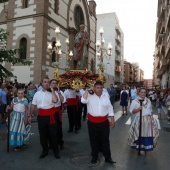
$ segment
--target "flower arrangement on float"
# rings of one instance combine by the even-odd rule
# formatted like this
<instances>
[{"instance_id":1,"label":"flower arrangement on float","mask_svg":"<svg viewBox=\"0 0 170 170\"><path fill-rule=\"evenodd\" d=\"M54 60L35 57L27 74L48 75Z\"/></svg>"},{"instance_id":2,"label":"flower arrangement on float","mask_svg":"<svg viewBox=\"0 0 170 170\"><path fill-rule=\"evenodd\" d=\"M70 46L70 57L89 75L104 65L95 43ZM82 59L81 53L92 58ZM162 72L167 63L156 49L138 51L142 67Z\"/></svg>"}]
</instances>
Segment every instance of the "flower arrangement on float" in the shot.
<instances>
[{"instance_id":1,"label":"flower arrangement on float","mask_svg":"<svg viewBox=\"0 0 170 170\"><path fill-rule=\"evenodd\" d=\"M72 81L76 79L80 79L81 81L86 82L90 80L94 81L98 79L99 75L98 74L94 74L90 71L78 72L80 71L69 71L61 75L60 76L61 79L65 79L70 80Z\"/></svg>"}]
</instances>

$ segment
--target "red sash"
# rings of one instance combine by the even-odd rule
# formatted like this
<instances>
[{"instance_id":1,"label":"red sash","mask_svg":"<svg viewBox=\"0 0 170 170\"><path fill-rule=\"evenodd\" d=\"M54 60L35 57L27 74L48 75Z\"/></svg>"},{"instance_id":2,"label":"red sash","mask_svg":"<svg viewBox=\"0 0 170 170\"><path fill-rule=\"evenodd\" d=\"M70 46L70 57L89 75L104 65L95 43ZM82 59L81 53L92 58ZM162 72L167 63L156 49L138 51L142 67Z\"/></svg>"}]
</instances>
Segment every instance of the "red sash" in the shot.
<instances>
[{"instance_id":1,"label":"red sash","mask_svg":"<svg viewBox=\"0 0 170 170\"><path fill-rule=\"evenodd\" d=\"M55 124L56 120L55 122L55 117L54 116L56 111L55 108L51 108L49 109L38 109L38 115L43 116L50 116L50 124Z\"/></svg>"},{"instance_id":2,"label":"red sash","mask_svg":"<svg viewBox=\"0 0 170 170\"><path fill-rule=\"evenodd\" d=\"M107 116L103 116L95 117L88 113L88 120L93 123L101 123L106 121L107 119L108 121L108 117Z\"/></svg>"},{"instance_id":3,"label":"red sash","mask_svg":"<svg viewBox=\"0 0 170 170\"><path fill-rule=\"evenodd\" d=\"M77 98L68 98L67 100L67 104L68 106L72 106L77 105Z\"/></svg>"}]
</instances>

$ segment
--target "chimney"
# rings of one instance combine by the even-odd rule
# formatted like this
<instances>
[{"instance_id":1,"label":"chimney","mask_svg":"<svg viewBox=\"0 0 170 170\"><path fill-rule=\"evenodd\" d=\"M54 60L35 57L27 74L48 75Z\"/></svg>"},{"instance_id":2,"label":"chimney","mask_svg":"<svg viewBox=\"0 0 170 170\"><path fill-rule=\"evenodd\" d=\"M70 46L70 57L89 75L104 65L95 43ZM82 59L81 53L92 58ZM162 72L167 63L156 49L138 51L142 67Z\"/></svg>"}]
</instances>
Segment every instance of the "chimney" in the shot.
<instances>
[{"instance_id":1,"label":"chimney","mask_svg":"<svg viewBox=\"0 0 170 170\"><path fill-rule=\"evenodd\" d=\"M96 6L97 6L95 1L94 0L90 0L88 1L89 3L89 10L90 14L96 17Z\"/></svg>"}]
</instances>

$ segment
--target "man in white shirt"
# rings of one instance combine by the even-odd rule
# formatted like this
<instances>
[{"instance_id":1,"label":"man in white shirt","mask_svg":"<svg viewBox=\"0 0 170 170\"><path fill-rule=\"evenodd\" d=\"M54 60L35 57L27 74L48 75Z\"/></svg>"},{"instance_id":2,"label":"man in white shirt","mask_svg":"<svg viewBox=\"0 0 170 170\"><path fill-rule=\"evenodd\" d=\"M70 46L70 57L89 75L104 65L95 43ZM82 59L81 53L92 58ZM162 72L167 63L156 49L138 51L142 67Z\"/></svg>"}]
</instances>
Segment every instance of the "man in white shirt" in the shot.
<instances>
[{"instance_id":1,"label":"man in white shirt","mask_svg":"<svg viewBox=\"0 0 170 170\"><path fill-rule=\"evenodd\" d=\"M61 108L61 104L66 102L66 99L63 92L58 88L60 87L57 87L57 81L54 79L53 78L50 82L51 87L53 88L58 98L58 102L56 103L55 104L55 108L56 112L55 117L56 115L57 124L58 140L58 144L60 145L60 149L63 149L64 148L63 144L64 144L63 138L62 125L62 112L60 106Z\"/></svg>"},{"instance_id":2,"label":"man in white shirt","mask_svg":"<svg viewBox=\"0 0 170 170\"><path fill-rule=\"evenodd\" d=\"M78 97L76 91L73 89L66 89L64 92L65 97L67 102L67 109L69 124L69 128L68 133L73 132L73 129L75 129L75 132L77 135L78 131L78 112L77 107L78 109Z\"/></svg>"},{"instance_id":3,"label":"man in white shirt","mask_svg":"<svg viewBox=\"0 0 170 170\"><path fill-rule=\"evenodd\" d=\"M98 155L100 145L101 143L103 153L105 158L105 161L111 163L117 163L112 160L111 155L109 139L109 135L110 131L108 117L108 115L111 119L110 126L113 127L115 126L114 120L114 116L113 107L106 93L103 93L103 85L101 81L97 81L94 86L94 90L93 87L89 88L84 94L81 99L81 102L87 104L88 116L88 129L90 141L92 152L92 158L91 162L92 164L96 164L97 163ZM93 91L95 92L93 95L89 94L88 90L89 91Z\"/></svg>"},{"instance_id":4,"label":"man in white shirt","mask_svg":"<svg viewBox=\"0 0 170 170\"><path fill-rule=\"evenodd\" d=\"M58 98L53 88L50 88L50 82L49 78L44 78L42 81L42 85L43 89L35 93L34 97L33 98L31 107L30 116L32 115L36 105L38 109L38 118L37 116L38 122L38 126L40 138L40 142L43 150L41 155L40 156L40 160L48 155L49 148L48 147L49 137L50 137L54 154L54 156L58 159L60 159L57 140L57 124L55 118L55 103L59 102L58 101ZM31 116L29 121L30 123L31 121ZM48 91L52 90L51 91L51 92Z\"/></svg>"}]
</instances>

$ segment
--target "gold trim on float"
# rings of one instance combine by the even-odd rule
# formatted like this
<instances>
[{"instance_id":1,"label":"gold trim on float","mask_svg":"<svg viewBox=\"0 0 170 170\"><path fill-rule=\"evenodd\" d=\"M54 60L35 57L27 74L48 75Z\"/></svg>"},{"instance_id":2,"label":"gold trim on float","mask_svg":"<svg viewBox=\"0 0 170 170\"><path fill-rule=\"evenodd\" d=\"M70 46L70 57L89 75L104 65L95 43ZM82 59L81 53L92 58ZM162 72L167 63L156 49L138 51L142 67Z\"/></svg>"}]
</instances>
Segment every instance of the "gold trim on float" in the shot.
<instances>
[{"instance_id":1,"label":"gold trim on float","mask_svg":"<svg viewBox=\"0 0 170 170\"><path fill-rule=\"evenodd\" d=\"M67 88L71 88L77 90L75 91L79 91L81 89L88 87L94 86L94 85L96 81L97 80L101 80L104 84L106 81L106 80L104 76L104 71L103 67L99 67L98 72L98 79L94 80L89 80L89 79L86 81L81 80L79 77L75 78L73 79L75 80L61 78L58 74L59 70L58 66L55 66L55 71L53 73L53 78L57 80L59 88L60 87ZM88 72L92 73L92 71L88 71L87 69L84 69L80 70L71 70L67 72L76 72L83 73Z\"/></svg>"}]
</instances>

